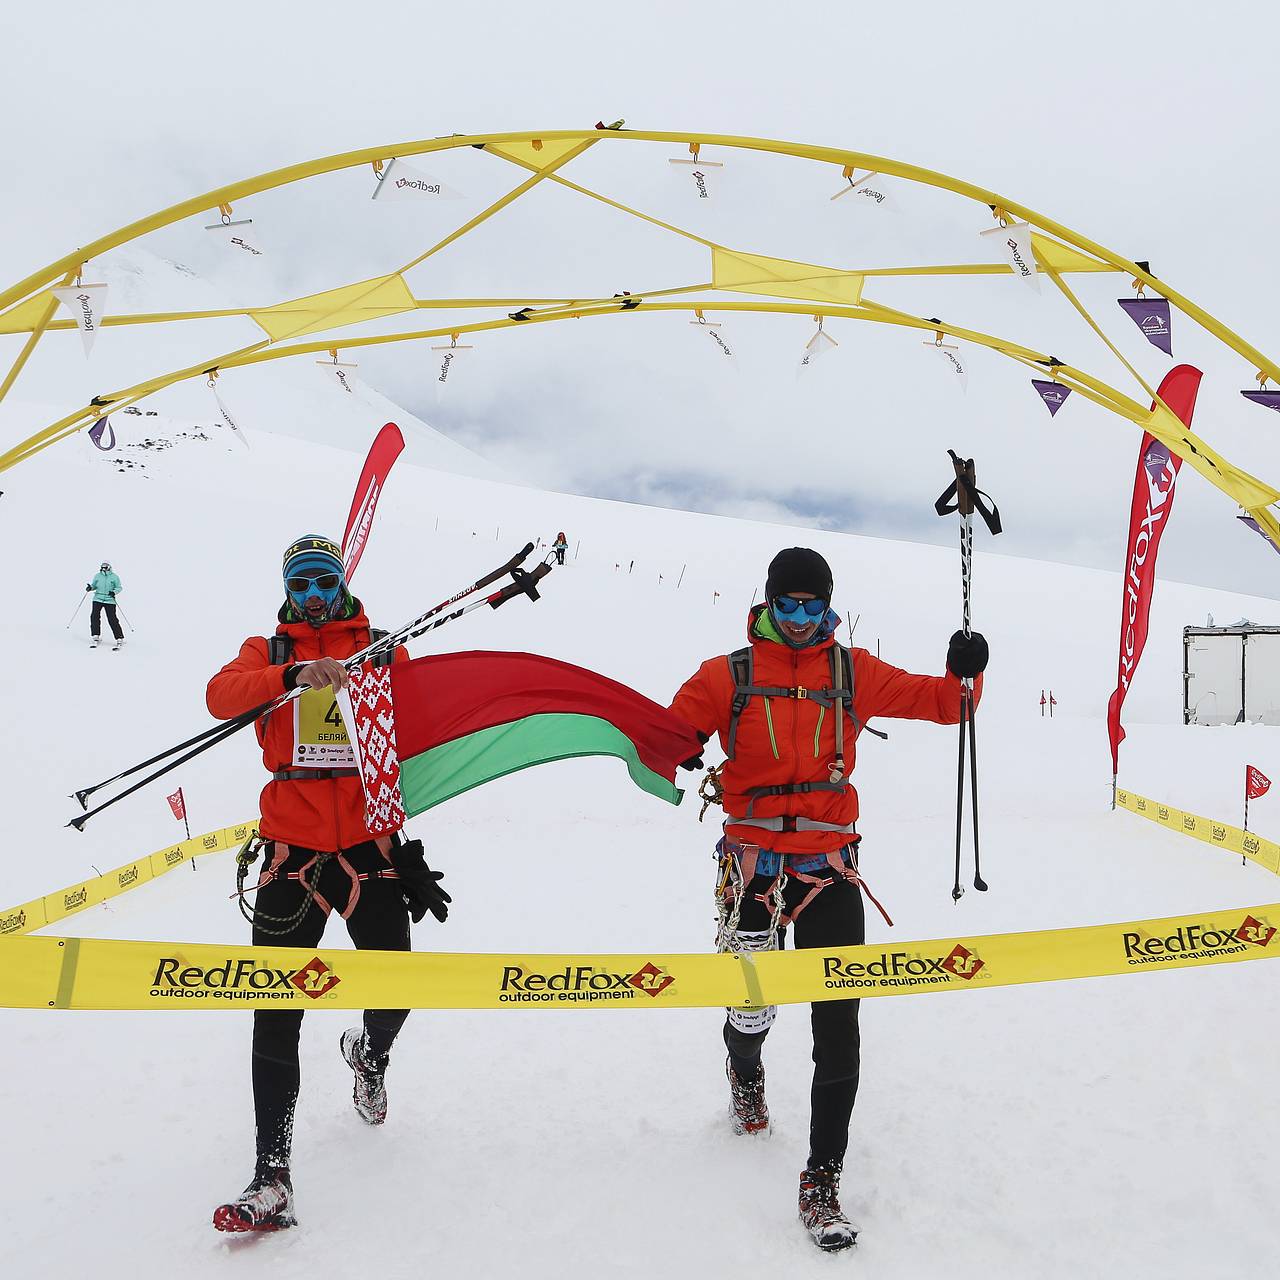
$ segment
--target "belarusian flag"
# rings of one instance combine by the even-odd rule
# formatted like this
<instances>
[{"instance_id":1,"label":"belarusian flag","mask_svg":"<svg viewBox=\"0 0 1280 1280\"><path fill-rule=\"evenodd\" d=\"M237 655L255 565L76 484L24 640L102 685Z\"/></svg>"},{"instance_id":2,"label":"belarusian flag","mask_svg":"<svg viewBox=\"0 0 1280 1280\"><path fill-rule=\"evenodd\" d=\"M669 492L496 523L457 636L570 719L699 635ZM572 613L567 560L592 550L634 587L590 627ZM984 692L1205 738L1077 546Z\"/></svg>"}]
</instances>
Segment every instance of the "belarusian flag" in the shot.
<instances>
[{"instance_id":1,"label":"belarusian flag","mask_svg":"<svg viewBox=\"0 0 1280 1280\"><path fill-rule=\"evenodd\" d=\"M677 764L701 753L701 741L690 726L652 700L607 677L561 661L533 654L483 651L436 655L380 667L365 667L353 674L339 700L360 768L370 831L378 835L399 829L406 819L476 786L536 764L580 756L601 755L621 758L638 787L675 805L683 798L674 781Z\"/></svg>"}]
</instances>

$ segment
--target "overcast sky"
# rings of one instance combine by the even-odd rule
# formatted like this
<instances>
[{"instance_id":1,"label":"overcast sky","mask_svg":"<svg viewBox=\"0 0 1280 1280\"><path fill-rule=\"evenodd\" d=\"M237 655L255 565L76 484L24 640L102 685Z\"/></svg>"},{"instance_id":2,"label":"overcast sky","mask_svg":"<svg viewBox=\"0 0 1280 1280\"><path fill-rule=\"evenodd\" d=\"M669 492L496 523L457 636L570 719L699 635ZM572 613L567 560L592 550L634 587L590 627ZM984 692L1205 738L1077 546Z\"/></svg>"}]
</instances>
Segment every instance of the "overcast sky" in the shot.
<instances>
[{"instance_id":1,"label":"overcast sky","mask_svg":"<svg viewBox=\"0 0 1280 1280\"><path fill-rule=\"evenodd\" d=\"M0 129L5 133L0 278L12 280L119 224L217 185L306 158L383 142L489 130L571 128L624 117L630 127L757 135L849 147L933 167L1008 194L1152 269L1270 354L1280 354L1274 310L1280 274L1272 249L1277 118L1272 62L1280 20L1270 7L1240 4L1009 6L712 3L690 4L267 4L223 0L212 6L127 3L3 7ZM406 345L367 362L363 376L456 438L527 479L552 488L926 541L955 537L932 513L951 444L978 457L981 479L1005 512L1002 552L1120 568L1138 437L1132 425L1073 401L1051 424L1020 369L994 356L975 355L966 397L940 377L917 339L850 322L827 326L841 344L803 384L794 373L811 321L724 318L738 350L738 369L726 370L682 316L642 316L554 326L486 341L437 403L426 352ZM837 217L815 194L799 213L787 171L727 157L722 196L708 212L676 185L663 151L611 145L592 154L591 180L614 183L641 207L760 252L851 267L915 252L917 261L981 260L982 210L969 205L952 218L924 202L891 228ZM705 280L705 261L556 192L495 222L474 252L452 251L411 283L420 294L539 288L585 295ZM1235 522L1233 504L1187 469L1162 556L1162 575L1280 597L1280 556ZM397 267L403 213L359 233L299 202L272 207L276 237L267 298L295 295ZM868 288L868 295L922 314L947 314L1044 348L1133 390L1058 296L1012 297L1009 279L974 290ZM1175 321L1175 354L1207 370L1195 427L1230 458L1280 487L1280 422L1238 397L1253 372ZM519 179L495 159L456 154L440 167L472 197ZM1084 289L1111 328L1127 283L1108 276ZM1170 364L1133 332L1123 349L1153 383Z\"/></svg>"}]
</instances>

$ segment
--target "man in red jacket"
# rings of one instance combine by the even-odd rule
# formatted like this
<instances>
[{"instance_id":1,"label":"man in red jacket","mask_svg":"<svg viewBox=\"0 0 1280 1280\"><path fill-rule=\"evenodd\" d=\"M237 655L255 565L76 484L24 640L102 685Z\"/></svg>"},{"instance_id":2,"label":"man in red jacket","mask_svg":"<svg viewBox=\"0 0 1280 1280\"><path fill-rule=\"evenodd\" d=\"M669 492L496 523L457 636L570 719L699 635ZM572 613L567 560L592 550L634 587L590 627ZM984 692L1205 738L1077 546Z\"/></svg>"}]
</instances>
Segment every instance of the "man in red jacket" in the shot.
<instances>
[{"instance_id":1,"label":"man in red jacket","mask_svg":"<svg viewBox=\"0 0 1280 1280\"><path fill-rule=\"evenodd\" d=\"M268 854L253 907L253 944L315 948L320 943L330 911L338 910L357 949L409 950L409 915L417 922L428 909L443 923L450 899L424 861L421 842L374 835L367 829L362 786L334 694L348 683L344 661L368 646L375 636L359 601L347 591L340 548L327 538L309 534L293 542L283 555L285 597L274 638L247 638L237 657L212 678L207 689L207 708L217 719L230 719L298 687L306 692L258 721L256 731L271 778L262 792L259 830ZM298 1050L302 1011L255 1009L252 1070L258 1156L254 1178L239 1198L215 1209L214 1227L231 1232L274 1230L295 1225L290 1166L292 1126L300 1079ZM387 1112L385 1073L392 1044L409 1011L368 1010L361 1027L347 1030L339 1047L355 1076L354 1109L369 1124L382 1124ZM397 647L388 660L406 660L404 647Z\"/></svg>"},{"instance_id":2,"label":"man in red jacket","mask_svg":"<svg viewBox=\"0 0 1280 1280\"><path fill-rule=\"evenodd\" d=\"M861 879L858 872L857 793L851 781L857 735L872 717L919 719L945 724L959 721L962 680L976 678L975 697L979 696L988 649L983 636L958 632L951 639L945 676L907 674L860 649L844 650L834 640L840 616L830 609L833 574L824 558L809 548L780 551L769 566L764 602L749 613L749 649L710 659L683 685L670 706L704 738L717 733L728 758L720 772L725 814L724 837L718 846L723 909L719 946L737 952L777 949L792 921L797 948L861 945L865 940ZM809 1159L800 1179L799 1214L817 1244L828 1251L852 1246L857 1234L838 1204L839 1183L859 1076L858 1000L816 1001L812 1006L813 1060ZM761 1050L777 1009L750 1010L729 1009L724 1031L734 1130L741 1135L769 1130Z\"/></svg>"}]
</instances>

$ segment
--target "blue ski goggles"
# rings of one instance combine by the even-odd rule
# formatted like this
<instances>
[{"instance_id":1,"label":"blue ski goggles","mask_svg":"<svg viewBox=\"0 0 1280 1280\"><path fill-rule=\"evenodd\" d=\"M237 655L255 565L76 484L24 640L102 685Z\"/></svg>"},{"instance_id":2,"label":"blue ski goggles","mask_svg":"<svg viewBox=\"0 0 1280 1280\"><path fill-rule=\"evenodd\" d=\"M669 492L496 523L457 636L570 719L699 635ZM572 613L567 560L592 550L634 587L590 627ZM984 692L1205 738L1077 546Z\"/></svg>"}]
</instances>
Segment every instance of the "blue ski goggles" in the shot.
<instances>
[{"instance_id":1,"label":"blue ski goggles","mask_svg":"<svg viewBox=\"0 0 1280 1280\"><path fill-rule=\"evenodd\" d=\"M816 621L822 618L829 608L829 602L820 598L802 600L786 595L780 595L773 598L772 605L775 614L797 621L803 621L795 615L803 613L809 621Z\"/></svg>"}]
</instances>

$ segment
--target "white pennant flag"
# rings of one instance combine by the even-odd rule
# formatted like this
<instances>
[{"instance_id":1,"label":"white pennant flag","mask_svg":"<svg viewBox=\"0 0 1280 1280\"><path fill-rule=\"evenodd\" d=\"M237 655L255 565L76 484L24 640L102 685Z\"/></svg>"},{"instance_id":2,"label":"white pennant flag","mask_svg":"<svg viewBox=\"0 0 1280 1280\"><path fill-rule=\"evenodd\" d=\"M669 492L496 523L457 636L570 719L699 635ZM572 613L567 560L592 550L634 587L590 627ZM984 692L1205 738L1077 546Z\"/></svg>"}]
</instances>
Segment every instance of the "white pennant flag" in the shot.
<instances>
[{"instance_id":1,"label":"white pennant flag","mask_svg":"<svg viewBox=\"0 0 1280 1280\"><path fill-rule=\"evenodd\" d=\"M261 243L254 230L252 218L206 225L205 229L213 234L230 250L240 255L255 258L265 256Z\"/></svg>"},{"instance_id":2,"label":"white pennant flag","mask_svg":"<svg viewBox=\"0 0 1280 1280\"><path fill-rule=\"evenodd\" d=\"M89 355L104 314L108 286L103 283L52 288L51 292L70 313L75 320L80 331L85 354Z\"/></svg>"},{"instance_id":3,"label":"white pennant flag","mask_svg":"<svg viewBox=\"0 0 1280 1280\"><path fill-rule=\"evenodd\" d=\"M967 392L968 375L967 362L962 356L959 347L951 344L940 344L936 342L930 341L923 344L936 351L958 383L962 392Z\"/></svg>"},{"instance_id":4,"label":"white pennant flag","mask_svg":"<svg viewBox=\"0 0 1280 1280\"><path fill-rule=\"evenodd\" d=\"M722 327L718 322L709 322L704 319L696 319L688 323L696 326L708 335L722 356L732 365L736 368L737 364L736 357L732 349L720 332Z\"/></svg>"},{"instance_id":5,"label":"white pennant flag","mask_svg":"<svg viewBox=\"0 0 1280 1280\"><path fill-rule=\"evenodd\" d=\"M371 199L384 201L399 200L458 200L463 198L462 193L448 186L432 176L400 159L392 159L386 166L378 179Z\"/></svg>"},{"instance_id":6,"label":"white pennant flag","mask_svg":"<svg viewBox=\"0 0 1280 1280\"><path fill-rule=\"evenodd\" d=\"M246 449L250 448L247 437L238 425L229 411L216 388L212 387L213 393L220 415L235 437Z\"/></svg>"},{"instance_id":7,"label":"white pennant flag","mask_svg":"<svg viewBox=\"0 0 1280 1280\"><path fill-rule=\"evenodd\" d=\"M819 328L806 344L797 368L797 377L807 370L811 368L822 355L838 346L838 342Z\"/></svg>"},{"instance_id":8,"label":"white pennant flag","mask_svg":"<svg viewBox=\"0 0 1280 1280\"><path fill-rule=\"evenodd\" d=\"M829 198L833 201L846 197L850 197L847 203L851 207L873 207L892 212L899 212L900 208L891 188L880 174L874 172L870 172L857 179L850 178L848 185Z\"/></svg>"},{"instance_id":9,"label":"white pennant flag","mask_svg":"<svg viewBox=\"0 0 1280 1280\"><path fill-rule=\"evenodd\" d=\"M981 237L996 246L1013 271L1014 275L1026 281L1035 291L1039 292L1038 272L1032 244L1032 230L1028 223L1023 222L989 228L979 233Z\"/></svg>"},{"instance_id":10,"label":"white pennant flag","mask_svg":"<svg viewBox=\"0 0 1280 1280\"><path fill-rule=\"evenodd\" d=\"M473 345L452 343L447 346L436 346L431 349L440 354L440 362L435 375L435 389L437 402L442 400L450 385L456 383L456 367L460 353L474 350Z\"/></svg>"},{"instance_id":11,"label":"white pennant flag","mask_svg":"<svg viewBox=\"0 0 1280 1280\"><path fill-rule=\"evenodd\" d=\"M354 372L359 366L354 363L343 363L328 361L317 361L316 364L330 381L348 394L355 394L355 385L356 381Z\"/></svg>"},{"instance_id":12,"label":"white pennant flag","mask_svg":"<svg viewBox=\"0 0 1280 1280\"><path fill-rule=\"evenodd\" d=\"M719 176L718 172L725 167L723 162L709 161L701 159L696 146L691 144L690 149L693 158L670 158L668 162L678 170L688 172L692 193L700 200L710 200L713 189L713 179Z\"/></svg>"}]
</instances>

